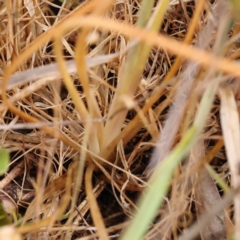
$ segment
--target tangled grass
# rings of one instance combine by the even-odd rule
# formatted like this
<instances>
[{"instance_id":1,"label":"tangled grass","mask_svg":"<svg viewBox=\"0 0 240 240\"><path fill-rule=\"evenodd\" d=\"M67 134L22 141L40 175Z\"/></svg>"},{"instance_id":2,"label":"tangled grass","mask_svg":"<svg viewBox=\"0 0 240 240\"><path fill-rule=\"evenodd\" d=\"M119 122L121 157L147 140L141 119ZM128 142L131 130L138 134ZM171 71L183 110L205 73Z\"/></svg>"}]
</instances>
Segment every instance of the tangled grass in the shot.
<instances>
[{"instance_id":1,"label":"tangled grass","mask_svg":"<svg viewBox=\"0 0 240 240\"><path fill-rule=\"evenodd\" d=\"M213 2L203 1L134 0L118 1L109 0L101 1L40 1L23 1L4 1L0 3L1 17L0 67L1 81L0 124L1 146L10 152L11 161L8 172L0 180L2 210L10 216L10 223L1 225L0 236L9 239L162 239L211 239L227 239L240 236L239 177L240 142L239 121L239 79L240 74L238 61L239 43L238 2L219 0Z\"/></svg>"}]
</instances>

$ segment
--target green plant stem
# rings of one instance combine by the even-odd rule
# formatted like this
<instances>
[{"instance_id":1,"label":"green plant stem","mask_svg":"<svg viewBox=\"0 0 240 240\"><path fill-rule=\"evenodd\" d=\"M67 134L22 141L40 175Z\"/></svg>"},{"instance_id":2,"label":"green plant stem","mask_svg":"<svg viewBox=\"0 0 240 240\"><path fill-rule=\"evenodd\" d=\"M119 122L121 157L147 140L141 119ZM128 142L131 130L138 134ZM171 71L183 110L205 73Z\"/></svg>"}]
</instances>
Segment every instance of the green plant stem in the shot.
<instances>
[{"instance_id":1,"label":"green plant stem","mask_svg":"<svg viewBox=\"0 0 240 240\"><path fill-rule=\"evenodd\" d=\"M140 198L138 203L139 209L134 218L128 229L124 232L121 238L123 240L137 240L141 239L144 234L150 226L151 223L154 218L157 211L163 202L168 190L171 183L172 176L174 171L178 165L182 160L189 152L196 142L203 128L209 112L211 108L213 100L217 90L218 84L216 83L212 83L205 92L202 99L194 122L192 126L186 133L180 142L170 153L160 165L156 169L149 181L149 187L146 188Z\"/></svg>"},{"instance_id":2,"label":"green plant stem","mask_svg":"<svg viewBox=\"0 0 240 240\"><path fill-rule=\"evenodd\" d=\"M144 43L139 43L131 50L128 52L127 59L120 73L119 78L119 83L117 88L120 93L115 95L112 102L109 112L109 116L113 116L116 112L120 111L121 112L107 122L104 130L105 134L102 147L104 153L105 153L105 149L119 134L121 130L123 124L125 120L128 109L122 99L125 95L128 97L133 98L137 88L140 80L147 60L151 50L151 46ZM157 6L152 18L149 22L148 28L157 33L161 25L166 11L168 6L169 0L162 0ZM142 0L142 7L140 10L139 17L137 25L143 27L150 16L154 1ZM103 157L107 158L110 156L105 156Z\"/></svg>"}]
</instances>

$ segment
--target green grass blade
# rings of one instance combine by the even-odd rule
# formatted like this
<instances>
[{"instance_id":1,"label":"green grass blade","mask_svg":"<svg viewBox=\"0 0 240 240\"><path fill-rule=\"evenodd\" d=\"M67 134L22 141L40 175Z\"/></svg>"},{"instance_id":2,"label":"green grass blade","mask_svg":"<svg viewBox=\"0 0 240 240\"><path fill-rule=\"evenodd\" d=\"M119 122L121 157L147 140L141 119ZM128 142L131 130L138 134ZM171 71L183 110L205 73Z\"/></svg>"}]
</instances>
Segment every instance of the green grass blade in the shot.
<instances>
[{"instance_id":1,"label":"green grass blade","mask_svg":"<svg viewBox=\"0 0 240 240\"><path fill-rule=\"evenodd\" d=\"M224 180L225 179L220 178L218 174L215 171L209 164L206 164L205 166L208 171L213 179L215 180L217 185L226 193L230 193L231 189Z\"/></svg>"},{"instance_id":2,"label":"green grass blade","mask_svg":"<svg viewBox=\"0 0 240 240\"><path fill-rule=\"evenodd\" d=\"M4 174L7 170L9 165L10 159L10 157L8 151L5 149L0 149L0 175Z\"/></svg>"},{"instance_id":3,"label":"green grass blade","mask_svg":"<svg viewBox=\"0 0 240 240\"><path fill-rule=\"evenodd\" d=\"M120 132L123 124L125 120L128 110L122 100L122 96L126 95L129 97L133 97L139 84L140 80L151 50L150 46L143 43L138 43L134 48L130 50L127 56L127 59L119 76L118 90L120 94L115 95L110 108L109 112L109 116L114 116L115 113L119 111L120 113L107 122L105 128L105 133L103 143L103 149L105 149L117 136ZM163 21L169 2L169 0L162 0L157 6L155 11L151 19L148 24L148 28L155 32L158 31ZM154 1L143 0L141 10L140 8L139 18L136 25L143 27L146 25L147 21L150 17L151 10L154 4ZM105 158L109 158L106 155Z\"/></svg>"},{"instance_id":4,"label":"green grass blade","mask_svg":"<svg viewBox=\"0 0 240 240\"><path fill-rule=\"evenodd\" d=\"M166 195L168 191L170 186L173 173L175 169L182 160L189 152L196 142L203 128L208 115L210 111L215 94L217 90L217 84L213 83L209 87L205 92L202 99L194 122L192 127L187 131L185 135L180 142L170 153L162 163L156 169L149 181L149 187L146 188L141 196L138 204L139 210L136 214L129 228L123 234L121 238L123 240L137 240L141 239L144 234L150 226L151 223L154 218L157 211L163 202Z\"/></svg>"}]
</instances>

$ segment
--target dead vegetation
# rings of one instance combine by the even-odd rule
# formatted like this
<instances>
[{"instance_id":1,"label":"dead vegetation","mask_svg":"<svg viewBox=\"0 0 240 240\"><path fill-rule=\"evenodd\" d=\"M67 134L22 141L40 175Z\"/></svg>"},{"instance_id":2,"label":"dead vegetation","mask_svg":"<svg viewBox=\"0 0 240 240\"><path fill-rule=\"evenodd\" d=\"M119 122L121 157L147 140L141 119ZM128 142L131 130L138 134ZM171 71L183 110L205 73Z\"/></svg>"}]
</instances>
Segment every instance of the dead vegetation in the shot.
<instances>
[{"instance_id":1,"label":"dead vegetation","mask_svg":"<svg viewBox=\"0 0 240 240\"><path fill-rule=\"evenodd\" d=\"M209 1L173 0L169 2L163 19L159 19L160 28L151 23L155 21L154 15L158 10L160 1L153 1L153 8L139 21L139 10L146 6L139 0L113 1L31 1L6 1L0 2L1 20L0 56L1 92L0 109L1 113L0 122L1 148L9 149L11 160L9 171L0 179L0 200L5 210L11 217L12 226L0 228L0 236L18 239L43 239L119 239L127 239L122 233L129 225L137 209L142 208L136 203L140 194L152 184L151 177L184 138L202 110L201 100L209 88L217 89L213 102L206 103L210 111L206 120L202 117L202 127L198 136L190 141L196 142L183 156L167 182L159 183L159 188L170 185L147 230L143 239L231 239L240 237L239 202L237 192L239 188L239 94L239 26L236 12L238 8L223 0Z\"/></svg>"}]
</instances>

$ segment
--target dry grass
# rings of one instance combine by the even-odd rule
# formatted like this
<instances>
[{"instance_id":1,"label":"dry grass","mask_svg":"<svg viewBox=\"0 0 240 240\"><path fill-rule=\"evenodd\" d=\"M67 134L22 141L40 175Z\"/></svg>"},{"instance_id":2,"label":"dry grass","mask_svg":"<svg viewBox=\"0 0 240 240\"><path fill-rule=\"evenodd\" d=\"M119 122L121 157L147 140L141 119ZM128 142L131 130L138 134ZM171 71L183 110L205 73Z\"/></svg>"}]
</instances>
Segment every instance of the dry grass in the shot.
<instances>
[{"instance_id":1,"label":"dry grass","mask_svg":"<svg viewBox=\"0 0 240 240\"><path fill-rule=\"evenodd\" d=\"M239 136L233 132L238 126L227 133L226 126L239 124L239 65L236 61L239 57L239 24L233 24L235 13L224 0L217 0L215 4L199 0L197 5L192 1L170 1L160 29L155 33L148 18L140 22L136 21L142 1L137 0L115 1L67 1L1 1L0 74L1 78L0 123L1 147L9 150L11 157L10 169L0 180L0 199L5 209L12 217L13 229L0 228L0 237L12 234L8 239L19 239L19 233L23 239L118 239L122 229L126 228L137 207L137 198L144 188L149 185L148 180L156 168L184 136L191 125L199 108L199 102L206 89L213 83L219 83L219 92L216 96L203 131L189 154L174 172L169 191L144 239L192 239L198 236L202 239L231 239L235 225L240 226L239 216L233 216L240 211L235 197L234 208L230 205L234 197L231 188L239 189L237 170L239 171ZM207 225L205 214L208 210L212 221ZM152 47L149 55L144 53L147 44ZM158 7L158 1L155 1L151 17ZM228 160L235 175L229 173ZM126 65L133 54L132 65ZM213 209L221 201L221 209ZM223 114L231 115L230 120L225 118ZM231 141L237 144L232 149Z\"/></svg>"}]
</instances>

